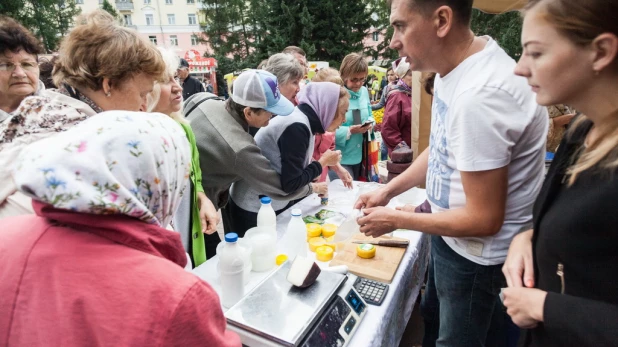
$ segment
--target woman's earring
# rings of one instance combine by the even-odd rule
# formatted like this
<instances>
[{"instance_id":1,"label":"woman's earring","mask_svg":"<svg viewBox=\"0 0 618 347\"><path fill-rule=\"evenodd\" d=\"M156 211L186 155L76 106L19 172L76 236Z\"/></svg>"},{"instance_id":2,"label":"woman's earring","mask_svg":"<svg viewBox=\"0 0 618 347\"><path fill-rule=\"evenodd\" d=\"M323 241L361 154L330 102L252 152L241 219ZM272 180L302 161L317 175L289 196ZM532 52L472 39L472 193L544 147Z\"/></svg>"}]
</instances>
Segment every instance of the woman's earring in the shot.
<instances>
[{"instance_id":1,"label":"woman's earring","mask_svg":"<svg viewBox=\"0 0 618 347\"><path fill-rule=\"evenodd\" d=\"M107 96L105 97L110 97L111 96L111 92L107 92L105 95Z\"/></svg>"}]
</instances>

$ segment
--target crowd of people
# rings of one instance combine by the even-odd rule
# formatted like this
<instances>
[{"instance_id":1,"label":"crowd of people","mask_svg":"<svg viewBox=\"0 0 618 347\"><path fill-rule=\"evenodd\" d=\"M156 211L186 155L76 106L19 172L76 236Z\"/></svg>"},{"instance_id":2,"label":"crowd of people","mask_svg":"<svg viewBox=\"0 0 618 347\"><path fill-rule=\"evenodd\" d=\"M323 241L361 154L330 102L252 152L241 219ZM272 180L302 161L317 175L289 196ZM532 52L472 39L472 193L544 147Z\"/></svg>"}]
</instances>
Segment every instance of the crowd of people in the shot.
<instances>
[{"instance_id":1,"label":"crowd of people","mask_svg":"<svg viewBox=\"0 0 618 347\"><path fill-rule=\"evenodd\" d=\"M12 18L0 16L0 257L4 264L0 273L0 345L184 345L241 346L239 336L228 330L216 291L188 271L214 257L220 238L216 230L221 218L225 232L243 233L256 225L261 196L269 196L278 215L310 194L328 195L327 179L341 179L348 189L362 176L363 141L374 138L372 110L386 108L381 134L386 152L411 145L412 70L433 73L425 87L433 96L430 144L406 171L376 191L361 195L354 206L364 212L357 222L365 235L377 237L401 228L431 234L431 256L421 310L425 323L424 346L508 346L518 339L526 346L618 346L618 252L616 203L618 159L618 0L530 0L523 12L522 56L517 63L489 36L475 36L470 27L473 0L392 0L390 21L395 31L390 46L401 54L383 80L366 87L369 66L363 54L349 53L338 68L321 69L310 82L305 51L292 45L236 78L229 98L221 98L188 73L188 64L172 51L154 45L100 9L79 18L52 61L39 61L42 47L33 34ZM424 183L428 197L423 207L384 208L393 197ZM549 129L571 122L547 175L544 160ZM582 113L560 117L550 123L545 106L566 104ZM513 323L524 333L511 335Z\"/></svg>"}]
</instances>

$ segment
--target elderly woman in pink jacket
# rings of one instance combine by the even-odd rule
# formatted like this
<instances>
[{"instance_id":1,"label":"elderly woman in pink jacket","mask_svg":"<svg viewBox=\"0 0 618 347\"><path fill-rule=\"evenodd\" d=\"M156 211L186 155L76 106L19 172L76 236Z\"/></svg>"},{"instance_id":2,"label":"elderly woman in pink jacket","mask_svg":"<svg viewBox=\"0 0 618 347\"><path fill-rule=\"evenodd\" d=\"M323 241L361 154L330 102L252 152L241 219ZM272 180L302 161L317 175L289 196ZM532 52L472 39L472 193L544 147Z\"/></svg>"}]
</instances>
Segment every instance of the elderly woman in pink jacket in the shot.
<instances>
[{"instance_id":1,"label":"elderly woman in pink jacket","mask_svg":"<svg viewBox=\"0 0 618 347\"><path fill-rule=\"evenodd\" d=\"M170 221L185 191L190 171L191 154L185 131L167 115L119 111L112 111L95 115L61 134L40 140L24 149L13 171L13 178L18 190L32 198L36 215L13 216L2 220L0 239L0 258L6 266L0 268L0 346L84 346L103 345L126 346L241 346L239 336L226 330L226 324L217 295L209 285L183 269L187 261L179 234L164 228Z\"/></svg>"}]
</instances>

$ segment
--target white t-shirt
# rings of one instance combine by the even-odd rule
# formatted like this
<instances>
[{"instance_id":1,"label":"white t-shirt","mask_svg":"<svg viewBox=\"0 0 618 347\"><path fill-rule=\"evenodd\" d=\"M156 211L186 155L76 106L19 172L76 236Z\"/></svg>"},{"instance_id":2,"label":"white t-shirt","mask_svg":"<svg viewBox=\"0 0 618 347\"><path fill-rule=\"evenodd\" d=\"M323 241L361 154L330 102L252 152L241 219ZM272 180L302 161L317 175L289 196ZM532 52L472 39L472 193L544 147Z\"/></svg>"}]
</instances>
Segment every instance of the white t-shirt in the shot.
<instances>
[{"instance_id":1,"label":"white t-shirt","mask_svg":"<svg viewBox=\"0 0 618 347\"><path fill-rule=\"evenodd\" d=\"M508 192L504 225L496 235L491 237L443 237L446 243L458 254L478 264L485 265L496 265L504 262L511 240L515 235L532 227L532 210L534 201L540 190L544 175L544 162L546 135L548 130L547 110L536 103L535 96L525 79L514 74L515 63L493 39L485 37L488 41L485 48L480 52L469 57L446 76L436 76L432 109L429 163L426 183L428 199L435 213L464 207L466 200L461 179L460 171L468 172L485 171L508 166Z\"/></svg>"}]
</instances>

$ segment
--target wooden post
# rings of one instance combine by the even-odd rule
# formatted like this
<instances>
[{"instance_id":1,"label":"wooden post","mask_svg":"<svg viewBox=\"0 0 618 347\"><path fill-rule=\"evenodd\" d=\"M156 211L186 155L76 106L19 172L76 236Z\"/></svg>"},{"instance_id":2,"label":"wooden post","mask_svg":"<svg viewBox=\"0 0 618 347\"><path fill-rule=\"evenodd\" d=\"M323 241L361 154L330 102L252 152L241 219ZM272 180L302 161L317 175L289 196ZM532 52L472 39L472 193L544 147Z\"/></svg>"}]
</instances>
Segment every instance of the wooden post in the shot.
<instances>
[{"instance_id":1,"label":"wooden post","mask_svg":"<svg viewBox=\"0 0 618 347\"><path fill-rule=\"evenodd\" d=\"M415 159L419 155L429 146L429 138L431 126L431 114L432 96L426 93L422 81L427 75L419 72L413 72L412 99L412 147Z\"/></svg>"}]
</instances>

